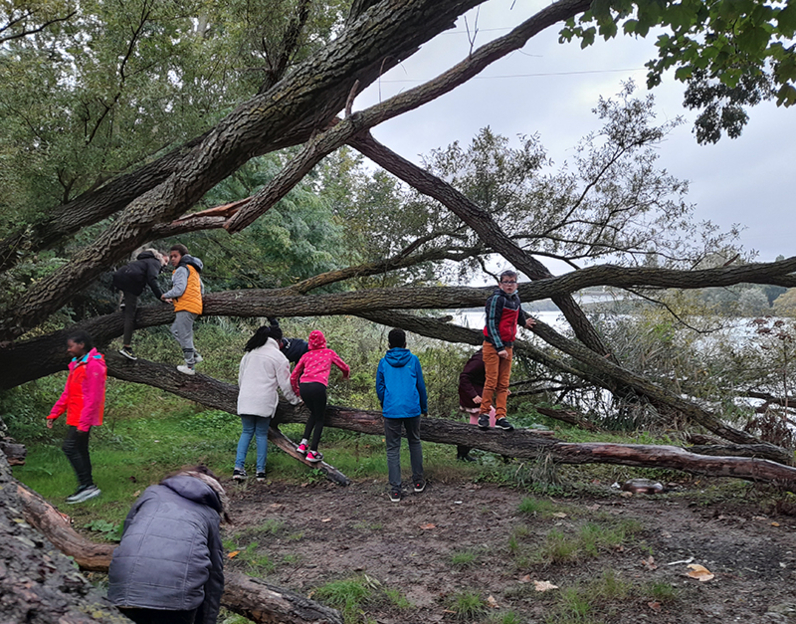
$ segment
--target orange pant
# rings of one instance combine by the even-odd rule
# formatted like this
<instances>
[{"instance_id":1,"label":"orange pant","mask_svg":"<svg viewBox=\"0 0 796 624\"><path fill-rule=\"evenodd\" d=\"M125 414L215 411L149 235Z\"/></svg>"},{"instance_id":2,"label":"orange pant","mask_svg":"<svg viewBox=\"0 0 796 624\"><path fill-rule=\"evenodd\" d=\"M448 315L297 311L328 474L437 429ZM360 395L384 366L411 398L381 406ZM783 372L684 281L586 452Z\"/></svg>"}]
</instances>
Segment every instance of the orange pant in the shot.
<instances>
[{"instance_id":1,"label":"orange pant","mask_svg":"<svg viewBox=\"0 0 796 624\"><path fill-rule=\"evenodd\" d=\"M505 359L499 357L495 348L491 343L484 341L483 346L483 359L485 367L486 377L480 407L480 414L489 414L490 408L494 405L497 419L504 418L506 414L506 408L512 362L513 347L505 347L509 357Z\"/></svg>"}]
</instances>

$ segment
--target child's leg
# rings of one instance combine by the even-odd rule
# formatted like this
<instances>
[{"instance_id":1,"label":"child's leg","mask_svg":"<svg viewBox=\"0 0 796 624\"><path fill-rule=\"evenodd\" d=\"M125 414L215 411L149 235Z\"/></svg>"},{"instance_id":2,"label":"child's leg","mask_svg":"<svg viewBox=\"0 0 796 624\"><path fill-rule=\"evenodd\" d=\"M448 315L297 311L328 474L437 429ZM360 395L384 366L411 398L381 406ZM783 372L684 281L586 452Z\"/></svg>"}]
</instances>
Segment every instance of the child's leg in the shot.
<instances>
[{"instance_id":1,"label":"child's leg","mask_svg":"<svg viewBox=\"0 0 796 624\"><path fill-rule=\"evenodd\" d=\"M256 437L256 449L257 453L256 466L257 473L265 473L266 465L268 446L268 431L271 419L263 417L256 417L255 429Z\"/></svg>"},{"instance_id":2,"label":"child's leg","mask_svg":"<svg viewBox=\"0 0 796 624\"><path fill-rule=\"evenodd\" d=\"M326 406L326 388L322 383L316 382L300 384L300 395L305 404L310 411L310 416L305 427L303 438L308 440L312 437L313 441L310 447L313 451L317 451L317 445L323 426L323 422ZM316 430L316 434L312 433Z\"/></svg>"},{"instance_id":3,"label":"child's leg","mask_svg":"<svg viewBox=\"0 0 796 624\"><path fill-rule=\"evenodd\" d=\"M413 476L413 482L416 483L423 480L424 471L423 466L422 448L420 438L420 416L404 419L405 426L410 454L410 460Z\"/></svg>"},{"instance_id":4,"label":"child's leg","mask_svg":"<svg viewBox=\"0 0 796 624\"><path fill-rule=\"evenodd\" d=\"M258 417L251 415L240 415L242 426L242 432L238 443L235 464L235 468L243 470L249 445L255 433L255 422ZM259 461L259 452L258 459Z\"/></svg>"},{"instance_id":5,"label":"child's leg","mask_svg":"<svg viewBox=\"0 0 796 624\"><path fill-rule=\"evenodd\" d=\"M403 424L403 419L389 418L384 418L385 436L386 449L388 469L388 477L391 488L400 490L401 484L400 449L401 441L401 431Z\"/></svg>"}]
</instances>

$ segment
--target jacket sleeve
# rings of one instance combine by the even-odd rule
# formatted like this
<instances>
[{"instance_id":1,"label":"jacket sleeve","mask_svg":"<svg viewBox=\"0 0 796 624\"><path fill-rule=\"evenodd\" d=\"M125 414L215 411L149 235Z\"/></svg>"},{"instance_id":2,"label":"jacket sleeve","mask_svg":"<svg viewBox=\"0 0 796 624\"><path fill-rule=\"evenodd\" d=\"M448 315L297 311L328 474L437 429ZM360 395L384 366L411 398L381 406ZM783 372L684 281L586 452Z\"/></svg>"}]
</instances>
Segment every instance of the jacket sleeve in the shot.
<instances>
[{"instance_id":1,"label":"jacket sleeve","mask_svg":"<svg viewBox=\"0 0 796 624\"><path fill-rule=\"evenodd\" d=\"M51 410L51 411L47 418L51 420L57 419L66 409L68 401L68 378L64 389L60 397Z\"/></svg>"},{"instance_id":2,"label":"jacket sleeve","mask_svg":"<svg viewBox=\"0 0 796 624\"><path fill-rule=\"evenodd\" d=\"M211 565L209 577L204 587L205 598L202 605L203 619L202 624L216 624L220 607L220 603L224 588L224 575L223 568L224 556L218 521L210 525L208 537L208 548Z\"/></svg>"},{"instance_id":3,"label":"jacket sleeve","mask_svg":"<svg viewBox=\"0 0 796 624\"><path fill-rule=\"evenodd\" d=\"M459 377L459 392L462 393L471 399L481 395L483 391L482 387L479 391L473 383L472 374L478 367L478 363L473 356L465 365Z\"/></svg>"},{"instance_id":4,"label":"jacket sleeve","mask_svg":"<svg viewBox=\"0 0 796 624\"><path fill-rule=\"evenodd\" d=\"M294 393L298 396L300 394L299 381L302 371L303 372L306 361L306 357L303 355L296 365L290 377L290 383Z\"/></svg>"},{"instance_id":5,"label":"jacket sleeve","mask_svg":"<svg viewBox=\"0 0 796 624\"><path fill-rule=\"evenodd\" d=\"M172 299L177 298L183 295L187 287L187 283L189 274L187 267L181 266L176 269L172 276L172 288L162 295L165 297Z\"/></svg>"},{"instance_id":6,"label":"jacket sleeve","mask_svg":"<svg viewBox=\"0 0 796 624\"><path fill-rule=\"evenodd\" d=\"M384 371L383 373L384 360L382 359L379 363L377 370L376 381L376 390L379 401L382 407L384 403L385 389L386 388L385 384Z\"/></svg>"},{"instance_id":7,"label":"jacket sleeve","mask_svg":"<svg viewBox=\"0 0 796 624\"><path fill-rule=\"evenodd\" d=\"M159 286L158 279L159 271L154 262L147 262L147 282L152 292L158 300L163 294Z\"/></svg>"},{"instance_id":8,"label":"jacket sleeve","mask_svg":"<svg viewBox=\"0 0 796 624\"><path fill-rule=\"evenodd\" d=\"M337 353L333 351L332 359L332 363L340 369L343 374L343 377L347 379L350 374L350 368L342 359Z\"/></svg>"},{"instance_id":9,"label":"jacket sleeve","mask_svg":"<svg viewBox=\"0 0 796 624\"><path fill-rule=\"evenodd\" d=\"M285 357L284 360L275 364L275 370L277 382L284 396L291 404L295 405L300 402L300 398L294 390L293 391L289 363Z\"/></svg>"},{"instance_id":10,"label":"jacket sleeve","mask_svg":"<svg viewBox=\"0 0 796 624\"><path fill-rule=\"evenodd\" d=\"M420 399L420 405L421 413L428 414L427 392L421 365L418 358L415 355L415 363L417 380L416 385Z\"/></svg>"},{"instance_id":11,"label":"jacket sleeve","mask_svg":"<svg viewBox=\"0 0 796 624\"><path fill-rule=\"evenodd\" d=\"M504 345L500 337L499 325L503 309L503 297L497 295L493 295L487 300L486 309L486 328L490 342L492 343L496 351L500 351L504 349Z\"/></svg>"},{"instance_id":12,"label":"jacket sleeve","mask_svg":"<svg viewBox=\"0 0 796 624\"><path fill-rule=\"evenodd\" d=\"M91 426L98 422L100 413L103 407L105 394L106 374L106 366L100 358L95 358L89 357L86 366L86 374L83 386L83 408L81 412L78 426L78 430L85 432L89 430Z\"/></svg>"}]
</instances>

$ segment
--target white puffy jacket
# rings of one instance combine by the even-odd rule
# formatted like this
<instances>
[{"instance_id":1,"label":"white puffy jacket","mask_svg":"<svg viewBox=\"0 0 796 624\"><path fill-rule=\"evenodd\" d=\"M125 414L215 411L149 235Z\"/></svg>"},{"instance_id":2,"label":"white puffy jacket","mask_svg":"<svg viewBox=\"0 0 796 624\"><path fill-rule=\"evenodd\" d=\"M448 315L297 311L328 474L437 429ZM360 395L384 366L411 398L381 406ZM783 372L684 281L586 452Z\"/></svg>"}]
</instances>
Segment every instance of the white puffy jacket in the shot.
<instances>
[{"instance_id":1,"label":"white puffy jacket","mask_svg":"<svg viewBox=\"0 0 796 624\"><path fill-rule=\"evenodd\" d=\"M238 383L239 387L237 409L238 415L252 415L270 418L275 413L279 398L277 388L281 389L286 399L294 405L301 400L293 391L290 384L290 373L288 360L281 352L277 343L273 338L268 338L264 345L245 354L240 363Z\"/></svg>"}]
</instances>

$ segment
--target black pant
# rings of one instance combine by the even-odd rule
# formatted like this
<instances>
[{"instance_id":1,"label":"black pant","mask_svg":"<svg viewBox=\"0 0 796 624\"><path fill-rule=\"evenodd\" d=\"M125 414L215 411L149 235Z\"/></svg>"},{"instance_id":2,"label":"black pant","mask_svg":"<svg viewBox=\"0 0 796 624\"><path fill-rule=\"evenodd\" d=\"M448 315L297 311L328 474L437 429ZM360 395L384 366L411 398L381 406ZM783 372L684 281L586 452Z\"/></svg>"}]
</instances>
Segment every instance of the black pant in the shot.
<instances>
[{"instance_id":1,"label":"black pant","mask_svg":"<svg viewBox=\"0 0 796 624\"><path fill-rule=\"evenodd\" d=\"M124 303L124 313L123 346L131 346L132 335L135 328L135 320L137 308L137 301L138 297L130 292L123 291Z\"/></svg>"},{"instance_id":2,"label":"black pant","mask_svg":"<svg viewBox=\"0 0 796 624\"><path fill-rule=\"evenodd\" d=\"M192 624L200 620L196 618L198 609L183 611L160 610L141 608L120 608L120 611L127 617L138 624Z\"/></svg>"},{"instance_id":3,"label":"black pant","mask_svg":"<svg viewBox=\"0 0 796 624\"><path fill-rule=\"evenodd\" d=\"M319 441L322 433L327 402L327 389L325 385L319 382L300 383L300 396L310 411L310 416L306 425L303 437L309 440L312 433L312 437L310 447L311 451L317 451Z\"/></svg>"},{"instance_id":4,"label":"black pant","mask_svg":"<svg viewBox=\"0 0 796 624\"><path fill-rule=\"evenodd\" d=\"M80 488L84 488L93 485L92 474L92 469L88 447L90 430L85 432L79 431L76 426L68 426L66 439L64 441L62 449L70 462L76 474Z\"/></svg>"}]
</instances>

